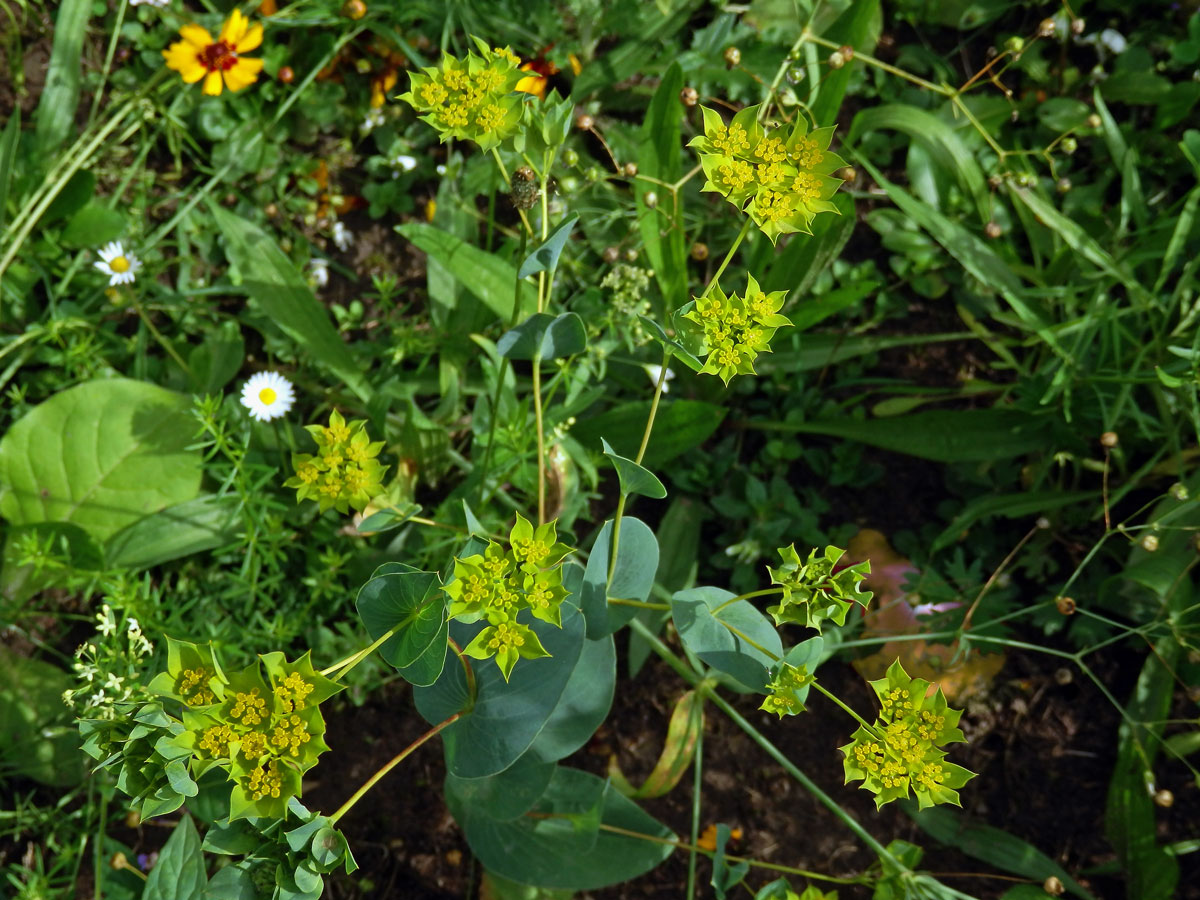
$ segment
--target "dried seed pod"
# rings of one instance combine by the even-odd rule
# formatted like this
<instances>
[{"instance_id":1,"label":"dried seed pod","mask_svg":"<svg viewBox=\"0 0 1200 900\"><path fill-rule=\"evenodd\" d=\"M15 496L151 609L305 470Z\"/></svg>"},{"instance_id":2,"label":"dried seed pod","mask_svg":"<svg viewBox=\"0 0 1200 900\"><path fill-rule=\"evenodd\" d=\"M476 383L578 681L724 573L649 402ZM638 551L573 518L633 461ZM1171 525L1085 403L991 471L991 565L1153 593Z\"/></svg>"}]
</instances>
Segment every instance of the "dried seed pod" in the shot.
<instances>
[{"instance_id":1,"label":"dried seed pod","mask_svg":"<svg viewBox=\"0 0 1200 900\"><path fill-rule=\"evenodd\" d=\"M633 263L637 261L639 257L639 252L634 248L630 247L625 250L624 255L625 260L630 263Z\"/></svg>"},{"instance_id":2,"label":"dried seed pod","mask_svg":"<svg viewBox=\"0 0 1200 900\"><path fill-rule=\"evenodd\" d=\"M602 256L605 262L610 264L615 263L620 259L620 252L618 248L614 246L609 246L603 251Z\"/></svg>"},{"instance_id":3,"label":"dried seed pod","mask_svg":"<svg viewBox=\"0 0 1200 900\"><path fill-rule=\"evenodd\" d=\"M690 108L695 107L698 103L698 91L693 87L689 86L682 89L679 96L680 102L685 106Z\"/></svg>"},{"instance_id":4,"label":"dried seed pod","mask_svg":"<svg viewBox=\"0 0 1200 900\"><path fill-rule=\"evenodd\" d=\"M1055 671L1054 676L1056 683L1064 686L1073 682L1073 673L1068 667L1060 667Z\"/></svg>"},{"instance_id":5,"label":"dried seed pod","mask_svg":"<svg viewBox=\"0 0 1200 900\"><path fill-rule=\"evenodd\" d=\"M857 170L851 166L844 166L833 173L835 177L849 184L853 184L857 179Z\"/></svg>"},{"instance_id":6,"label":"dried seed pod","mask_svg":"<svg viewBox=\"0 0 1200 900\"><path fill-rule=\"evenodd\" d=\"M1065 887L1059 878L1055 876L1049 876L1044 881L1042 887L1045 893L1055 897L1060 896L1064 893Z\"/></svg>"},{"instance_id":7,"label":"dried seed pod","mask_svg":"<svg viewBox=\"0 0 1200 900\"><path fill-rule=\"evenodd\" d=\"M289 66L283 66L278 70L277 75L278 80L286 84L292 83L294 79L294 70Z\"/></svg>"},{"instance_id":8,"label":"dried seed pod","mask_svg":"<svg viewBox=\"0 0 1200 900\"><path fill-rule=\"evenodd\" d=\"M735 46L729 46L724 52L723 57L727 67L732 68L738 66L741 60L741 56L740 49Z\"/></svg>"},{"instance_id":9,"label":"dried seed pod","mask_svg":"<svg viewBox=\"0 0 1200 900\"><path fill-rule=\"evenodd\" d=\"M1071 21L1070 29L1075 36L1082 35L1086 27L1086 21L1082 18L1076 18Z\"/></svg>"},{"instance_id":10,"label":"dried seed pod","mask_svg":"<svg viewBox=\"0 0 1200 900\"><path fill-rule=\"evenodd\" d=\"M1046 516L1041 516L1036 521L1037 528L1041 530L1047 530L1052 526L1050 521Z\"/></svg>"},{"instance_id":11,"label":"dried seed pod","mask_svg":"<svg viewBox=\"0 0 1200 900\"><path fill-rule=\"evenodd\" d=\"M638 167L636 163L632 162L625 164L623 168L624 174L629 177L635 177L638 173Z\"/></svg>"},{"instance_id":12,"label":"dried seed pod","mask_svg":"<svg viewBox=\"0 0 1200 900\"><path fill-rule=\"evenodd\" d=\"M709 255L709 249L705 243L697 242L690 247L690 257L696 261L703 261L707 259Z\"/></svg>"},{"instance_id":13,"label":"dried seed pod","mask_svg":"<svg viewBox=\"0 0 1200 900\"><path fill-rule=\"evenodd\" d=\"M1156 535L1148 534L1141 539L1140 544L1143 549L1148 552L1154 552L1158 550L1159 546L1159 539Z\"/></svg>"},{"instance_id":14,"label":"dried seed pod","mask_svg":"<svg viewBox=\"0 0 1200 900\"><path fill-rule=\"evenodd\" d=\"M838 48L838 51L847 62L853 60L855 53L854 48L849 45L843 45Z\"/></svg>"},{"instance_id":15,"label":"dried seed pod","mask_svg":"<svg viewBox=\"0 0 1200 900\"><path fill-rule=\"evenodd\" d=\"M1056 183L1056 190L1061 194L1067 193L1072 189L1072 184L1069 178L1061 177Z\"/></svg>"},{"instance_id":16,"label":"dried seed pod","mask_svg":"<svg viewBox=\"0 0 1200 900\"><path fill-rule=\"evenodd\" d=\"M1047 18L1042 20L1038 27L1038 36L1044 38L1053 37L1056 32L1056 22L1051 18Z\"/></svg>"},{"instance_id":17,"label":"dried seed pod","mask_svg":"<svg viewBox=\"0 0 1200 900\"><path fill-rule=\"evenodd\" d=\"M656 207L658 203L658 198L656 193L652 191L648 191L642 197L642 201L645 206L652 209Z\"/></svg>"},{"instance_id":18,"label":"dried seed pod","mask_svg":"<svg viewBox=\"0 0 1200 900\"><path fill-rule=\"evenodd\" d=\"M530 210L538 203L540 196L536 175L531 167L523 166L515 171L512 177L510 199L514 207L520 210Z\"/></svg>"},{"instance_id":19,"label":"dried seed pod","mask_svg":"<svg viewBox=\"0 0 1200 900\"><path fill-rule=\"evenodd\" d=\"M578 129L584 131L590 131L594 129L595 121L591 115L586 113L582 113L576 117L575 124Z\"/></svg>"},{"instance_id":20,"label":"dried seed pod","mask_svg":"<svg viewBox=\"0 0 1200 900\"><path fill-rule=\"evenodd\" d=\"M342 14L348 18L355 20L363 18L367 11L367 7L363 0L348 0L342 8Z\"/></svg>"},{"instance_id":21,"label":"dried seed pod","mask_svg":"<svg viewBox=\"0 0 1200 900\"><path fill-rule=\"evenodd\" d=\"M1106 431L1101 435L1099 440L1102 446L1109 449L1114 448L1119 445L1119 437L1117 433L1113 431Z\"/></svg>"},{"instance_id":22,"label":"dried seed pod","mask_svg":"<svg viewBox=\"0 0 1200 900\"><path fill-rule=\"evenodd\" d=\"M1174 797L1172 791L1165 789L1161 789L1154 793L1154 800L1155 804L1163 808L1168 808L1172 806L1174 802Z\"/></svg>"},{"instance_id":23,"label":"dried seed pod","mask_svg":"<svg viewBox=\"0 0 1200 900\"><path fill-rule=\"evenodd\" d=\"M1076 610L1076 603L1073 598L1066 596L1060 596L1055 599L1056 606L1060 614L1065 615L1072 615Z\"/></svg>"},{"instance_id":24,"label":"dried seed pod","mask_svg":"<svg viewBox=\"0 0 1200 900\"><path fill-rule=\"evenodd\" d=\"M985 234L988 238L995 239L999 237L1004 233L1000 225L994 221L989 221L985 227Z\"/></svg>"},{"instance_id":25,"label":"dried seed pod","mask_svg":"<svg viewBox=\"0 0 1200 900\"><path fill-rule=\"evenodd\" d=\"M840 69L845 65L846 59L839 51L833 51L828 58L828 63L831 68L836 69Z\"/></svg>"},{"instance_id":26,"label":"dried seed pod","mask_svg":"<svg viewBox=\"0 0 1200 900\"><path fill-rule=\"evenodd\" d=\"M1103 124L1099 114L1092 113L1094 114L1089 115L1086 121L1087 127L1094 129L1099 129Z\"/></svg>"}]
</instances>

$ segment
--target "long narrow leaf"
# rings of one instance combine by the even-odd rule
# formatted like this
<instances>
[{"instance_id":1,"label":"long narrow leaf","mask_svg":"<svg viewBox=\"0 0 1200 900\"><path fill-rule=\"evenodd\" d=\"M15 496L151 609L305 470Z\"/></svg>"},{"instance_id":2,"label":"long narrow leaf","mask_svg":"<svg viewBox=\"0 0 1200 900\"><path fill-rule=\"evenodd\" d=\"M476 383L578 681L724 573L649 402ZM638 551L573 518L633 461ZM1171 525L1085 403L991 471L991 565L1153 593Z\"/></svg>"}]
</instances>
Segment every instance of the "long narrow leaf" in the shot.
<instances>
[{"instance_id":1,"label":"long narrow leaf","mask_svg":"<svg viewBox=\"0 0 1200 900\"><path fill-rule=\"evenodd\" d=\"M39 148L43 155L53 152L69 134L74 118L79 96L83 44L93 7L91 0L62 0L55 22L53 48L45 85L36 114L36 135Z\"/></svg>"}]
</instances>

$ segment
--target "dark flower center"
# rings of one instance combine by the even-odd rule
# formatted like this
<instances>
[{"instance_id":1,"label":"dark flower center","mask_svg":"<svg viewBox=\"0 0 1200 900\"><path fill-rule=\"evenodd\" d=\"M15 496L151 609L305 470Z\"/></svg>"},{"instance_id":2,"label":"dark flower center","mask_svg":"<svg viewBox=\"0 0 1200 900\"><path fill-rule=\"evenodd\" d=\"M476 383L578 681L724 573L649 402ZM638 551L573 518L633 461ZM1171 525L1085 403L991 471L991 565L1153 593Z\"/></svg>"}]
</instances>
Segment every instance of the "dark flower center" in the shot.
<instances>
[{"instance_id":1,"label":"dark flower center","mask_svg":"<svg viewBox=\"0 0 1200 900\"><path fill-rule=\"evenodd\" d=\"M232 68L237 62L237 56L233 47L224 39L209 45L198 54L198 61L209 71L226 71Z\"/></svg>"}]
</instances>

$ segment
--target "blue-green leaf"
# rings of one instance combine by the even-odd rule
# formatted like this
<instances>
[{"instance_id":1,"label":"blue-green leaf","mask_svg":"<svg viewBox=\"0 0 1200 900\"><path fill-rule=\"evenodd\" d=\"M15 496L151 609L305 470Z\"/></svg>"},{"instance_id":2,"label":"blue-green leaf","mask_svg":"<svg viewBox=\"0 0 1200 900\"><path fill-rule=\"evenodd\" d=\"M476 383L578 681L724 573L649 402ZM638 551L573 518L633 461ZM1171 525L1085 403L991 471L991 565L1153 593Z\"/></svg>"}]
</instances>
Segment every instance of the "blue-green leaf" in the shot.
<instances>
[{"instance_id":1,"label":"blue-green leaf","mask_svg":"<svg viewBox=\"0 0 1200 900\"><path fill-rule=\"evenodd\" d=\"M142 900L200 900L206 888L207 880L200 838L190 816L184 815L165 844L156 863L147 879L142 895Z\"/></svg>"},{"instance_id":2,"label":"blue-green leaf","mask_svg":"<svg viewBox=\"0 0 1200 900\"><path fill-rule=\"evenodd\" d=\"M578 216L574 215L559 224L541 245L528 255L520 267L517 277L522 279L543 271L553 273L556 268L563 249L573 229L578 222Z\"/></svg>"},{"instance_id":3,"label":"blue-green leaf","mask_svg":"<svg viewBox=\"0 0 1200 900\"><path fill-rule=\"evenodd\" d=\"M582 352L586 347L586 329L580 316L572 311L555 317L545 313L536 313L500 337L496 345L497 352L506 358L523 360L564 358Z\"/></svg>"},{"instance_id":4,"label":"blue-green leaf","mask_svg":"<svg viewBox=\"0 0 1200 900\"><path fill-rule=\"evenodd\" d=\"M661 499L667 497L667 492L661 481L652 472L635 462L615 453L607 441L601 438L604 455L611 459L617 472L622 494L640 494L655 499Z\"/></svg>"},{"instance_id":5,"label":"blue-green leaf","mask_svg":"<svg viewBox=\"0 0 1200 900\"><path fill-rule=\"evenodd\" d=\"M373 577L360 589L356 603L359 614L372 640L378 640L391 630L396 633L379 648L380 657L398 669L410 666L432 649L447 617L447 598L440 585L436 574L427 572L403 572Z\"/></svg>"},{"instance_id":6,"label":"blue-green leaf","mask_svg":"<svg viewBox=\"0 0 1200 900\"><path fill-rule=\"evenodd\" d=\"M729 675L749 690L762 691L769 680L769 671L784 655L778 632L764 615L747 600L735 600L736 595L715 587L701 587L678 592L671 597L672 617L684 646L708 665Z\"/></svg>"}]
</instances>

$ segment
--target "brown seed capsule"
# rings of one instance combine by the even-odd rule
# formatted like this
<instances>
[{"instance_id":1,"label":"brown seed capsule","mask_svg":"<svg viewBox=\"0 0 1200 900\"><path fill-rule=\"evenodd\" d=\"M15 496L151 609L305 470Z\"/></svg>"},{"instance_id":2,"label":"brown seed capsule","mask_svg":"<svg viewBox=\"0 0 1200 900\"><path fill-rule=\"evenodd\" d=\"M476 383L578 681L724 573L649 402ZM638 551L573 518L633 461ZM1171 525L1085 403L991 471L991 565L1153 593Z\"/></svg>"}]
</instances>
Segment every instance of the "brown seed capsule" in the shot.
<instances>
[{"instance_id":1,"label":"brown seed capsule","mask_svg":"<svg viewBox=\"0 0 1200 900\"><path fill-rule=\"evenodd\" d=\"M603 254L602 254L604 261L611 264L617 262L620 257L620 252L618 248L614 246L610 246L604 249Z\"/></svg>"},{"instance_id":2,"label":"brown seed capsule","mask_svg":"<svg viewBox=\"0 0 1200 900\"><path fill-rule=\"evenodd\" d=\"M632 263L636 262L640 256L636 249L631 247L626 249L624 253L624 257L627 262Z\"/></svg>"},{"instance_id":3,"label":"brown seed capsule","mask_svg":"<svg viewBox=\"0 0 1200 900\"><path fill-rule=\"evenodd\" d=\"M110 859L110 867L115 870L121 870L131 867L127 858L123 852L116 852Z\"/></svg>"},{"instance_id":4,"label":"brown seed capsule","mask_svg":"<svg viewBox=\"0 0 1200 900\"><path fill-rule=\"evenodd\" d=\"M593 130L595 123L594 119L590 114L582 113L576 117L575 124L578 129L584 131L589 131Z\"/></svg>"},{"instance_id":5,"label":"brown seed capsule","mask_svg":"<svg viewBox=\"0 0 1200 900\"><path fill-rule=\"evenodd\" d=\"M1056 32L1056 22L1051 18L1047 18L1042 20L1038 27L1038 33L1039 37L1046 38L1054 36Z\"/></svg>"},{"instance_id":6,"label":"brown seed capsule","mask_svg":"<svg viewBox=\"0 0 1200 900\"><path fill-rule=\"evenodd\" d=\"M1086 21L1082 18L1076 18L1071 21L1070 29L1074 35L1082 35L1086 27Z\"/></svg>"},{"instance_id":7,"label":"brown seed capsule","mask_svg":"<svg viewBox=\"0 0 1200 900\"><path fill-rule=\"evenodd\" d=\"M123 64L129 59L132 54L132 52L130 48L126 46L120 46L114 54L115 61L119 64Z\"/></svg>"},{"instance_id":8,"label":"brown seed capsule","mask_svg":"<svg viewBox=\"0 0 1200 900\"><path fill-rule=\"evenodd\" d=\"M1065 887L1059 878L1055 876L1050 876L1045 879L1042 887L1045 893L1055 897L1060 896L1064 893Z\"/></svg>"},{"instance_id":9,"label":"brown seed capsule","mask_svg":"<svg viewBox=\"0 0 1200 900\"><path fill-rule=\"evenodd\" d=\"M985 226L985 234L988 238L995 239L1000 237L1003 233L1002 227L994 221L989 221Z\"/></svg>"},{"instance_id":10,"label":"brown seed capsule","mask_svg":"<svg viewBox=\"0 0 1200 900\"><path fill-rule=\"evenodd\" d=\"M288 66L283 66L278 70L277 77L282 83L289 84L293 82L294 78L294 72L292 68Z\"/></svg>"},{"instance_id":11,"label":"brown seed capsule","mask_svg":"<svg viewBox=\"0 0 1200 900\"><path fill-rule=\"evenodd\" d=\"M1111 449L1119 445L1119 437L1117 433L1113 431L1106 431L1100 436L1099 441L1103 447Z\"/></svg>"},{"instance_id":12,"label":"brown seed capsule","mask_svg":"<svg viewBox=\"0 0 1200 900\"><path fill-rule=\"evenodd\" d=\"M838 48L838 51L847 62L853 60L855 53L854 48L848 45L843 45Z\"/></svg>"},{"instance_id":13,"label":"brown seed capsule","mask_svg":"<svg viewBox=\"0 0 1200 900\"><path fill-rule=\"evenodd\" d=\"M851 166L846 166L837 170L833 173L835 177L849 184L853 184L857 179L857 172L855 168Z\"/></svg>"},{"instance_id":14,"label":"brown seed capsule","mask_svg":"<svg viewBox=\"0 0 1200 900\"><path fill-rule=\"evenodd\" d=\"M709 255L709 249L705 243L697 242L690 247L690 257L696 261L703 261L707 259Z\"/></svg>"},{"instance_id":15,"label":"brown seed capsule","mask_svg":"<svg viewBox=\"0 0 1200 900\"><path fill-rule=\"evenodd\" d=\"M623 170L625 175L629 177L635 177L638 173L638 167L636 163L631 162L624 165Z\"/></svg>"},{"instance_id":16,"label":"brown seed capsule","mask_svg":"<svg viewBox=\"0 0 1200 900\"><path fill-rule=\"evenodd\" d=\"M1072 189L1072 184L1069 178L1063 177L1056 182L1056 190L1061 194L1067 193Z\"/></svg>"},{"instance_id":17,"label":"brown seed capsule","mask_svg":"<svg viewBox=\"0 0 1200 900\"><path fill-rule=\"evenodd\" d=\"M1068 667L1060 667L1055 672L1054 677L1057 684L1064 686L1073 682L1073 673Z\"/></svg>"},{"instance_id":18,"label":"brown seed capsule","mask_svg":"<svg viewBox=\"0 0 1200 900\"><path fill-rule=\"evenodd\" d=\"M264 212L268 218L275 218L278 214L278 208L276 204L272 203L268 203L264 208Z\"/></svg>"},{"instance_id":19,"label":"brown seed capsule","mask_svg":"<svg viewBox=\"0 0 1200 900\"><path fill-rule=\"evenodd\" d=\"M1041 530L1048 530L1051 526L1051 522L1046 516L1041 516L1036 521L1037 528Z\"/></svg>"},{"instance_id":20,"label":"brown seed capsule","mask_svg":"<svg viewBox=\"0 0 1200 900\"><path fill-rule=\"evenodd\" d=\"M353 20L357 20L363 18L367 11L366 3L361 0L347 0L342 9L342 14L347 17Z\"/></svg>"},{"instance_id":21,"label":"brown seed capsule","mask_svg":"<svg viewBox=\"0 0 1200 900\"><path fill-rule=\"evenodd\" d=\"M515 171L512 177L510 199L516 209L521 210L528 210L533 208L539 200L539 193L536 175L530 166L522 166Z\"/></svg>"},{"instance_id":22,"label":"brown seed capsule","mask_svg":"<svg viewBox=\"0 0 1200 900\"><path fill-rule=\"evenodd\" d=\"M689 86L682 89L679 96L680 102L685 106L690 108L696 106L698 102L698 91L694 88Z\"/></svg>"},{"instance_id":23,"label":"brown seed capsule","mask_svg":"<svg viewBox=\"0 0 1200 900\"><path fill-rule=\"evenodd\" d=\"M735 46L729 46L724 52L723 57L727 67L732 68L740 64L741 58L740 49Z\"/></svg>"},{"instance_id":24,"label":"brown seed capsule","mask_svg":"<svg viewBox=\"0 0 1200 900\"><path fill-rule=\"evenodd\" d=\"M1055 599L1056 606L1060 614L1065 615L1072 615L1076 610L1076 603L1073 598L1066 596L1060 596Z\"/></svg>"},{"instance_id":25,"label":"brown seed capsule","mask_svg":"<svg viewBox=\"0 0 1200 900\"><path fill-rule=\"evenodd\" d=\"M1164 808L1168 808L1172 806L1174 802L1174 797L1172 791L1165 789L1161 789L1154 794L1154 801L1156 805Z\"/></svg>"}]
</instances>

